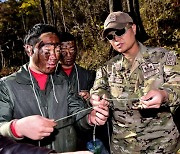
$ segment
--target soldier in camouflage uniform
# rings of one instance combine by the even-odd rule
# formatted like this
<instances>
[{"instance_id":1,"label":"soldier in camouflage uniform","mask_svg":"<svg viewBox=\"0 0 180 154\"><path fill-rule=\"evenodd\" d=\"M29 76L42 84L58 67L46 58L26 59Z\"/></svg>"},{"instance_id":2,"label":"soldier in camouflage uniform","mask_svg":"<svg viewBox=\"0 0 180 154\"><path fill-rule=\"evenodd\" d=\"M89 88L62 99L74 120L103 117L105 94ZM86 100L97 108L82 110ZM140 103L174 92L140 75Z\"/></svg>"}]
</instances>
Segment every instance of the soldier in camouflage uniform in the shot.
<instances>
[{"instance_id":1,"label":"soldier in camouflage uniform","mask_svg":"<svg viewBox=\"0 0 180 154\"><path fill-rule=\"evenodd\" d=\"M109 61L102 67L97 70L96 79L93 87L91 90L91 94L95 93L101 95L106 94L107 99L111 102L110 108L112 112L112 125L113 129L111 143L111 150L112 154L140 154L138 153L147 154L171 154L176 153L179 136L179 133L175 124L173 121L172 114L173 110L180 104L180 71L179 62L176 56L175 52L168 51L162 48L150 48L143 45L135 39L136 30L136 26L133 22L132 18L127 14L122 12L113 12L105 19L103 36L107 38L114 49L120 53Z\"/></svg>"}]
</instances>

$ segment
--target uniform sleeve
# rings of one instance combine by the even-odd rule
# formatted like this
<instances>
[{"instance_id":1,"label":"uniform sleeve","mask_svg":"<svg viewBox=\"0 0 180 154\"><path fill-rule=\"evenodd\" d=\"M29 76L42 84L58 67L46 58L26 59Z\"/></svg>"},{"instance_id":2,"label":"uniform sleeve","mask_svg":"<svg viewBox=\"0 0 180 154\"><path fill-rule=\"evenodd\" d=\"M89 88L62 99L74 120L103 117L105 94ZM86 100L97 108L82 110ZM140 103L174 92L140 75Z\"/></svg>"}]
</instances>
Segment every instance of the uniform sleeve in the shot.
<instances>
[{"instance_id":1,"label":"uniform sleeve","mask_svg":"<svg viewBox=\"0 0 180 154\"><path fill-rule=\"evenodd\" d=\"M109 95L110 95L109 91L109 87L107 74L106 67L102 67L98 69L96 73L96 78L94 82L94 84L90 91L90 94L96 94L100 96L102 96L104 94L109 98L110 98Z\"/></svg>"},{"instance_id":2,"label":"uniform sleeve","mask_svg":"<svg viewBox=\"0 0 180 154\"><path fill-rule=\"evenodd\" d=\"M10 99L9 92L8 94L8 89L6 87L4 82L2 81L0 81L0 134L6 136L14 137L11 132L10 130L10 126L12 118L12 105L11 105L12 103Z\"/></svg>"},{"instance_id":3,"label":"uniform sleeve","mask_svg":"<svg viewBox=\"0 0 180 154\"><path fill-rule=\"evenodd\" d=\"M161 89L167 91L169 96L168 100L164 103L169 106L173 106L175 107L180 105L180 59L177 58L175 54L175 52L170 52L165 55L164 69L164 80L165 80L163 84L160 88Z\"/></svg>"}]
</instances>

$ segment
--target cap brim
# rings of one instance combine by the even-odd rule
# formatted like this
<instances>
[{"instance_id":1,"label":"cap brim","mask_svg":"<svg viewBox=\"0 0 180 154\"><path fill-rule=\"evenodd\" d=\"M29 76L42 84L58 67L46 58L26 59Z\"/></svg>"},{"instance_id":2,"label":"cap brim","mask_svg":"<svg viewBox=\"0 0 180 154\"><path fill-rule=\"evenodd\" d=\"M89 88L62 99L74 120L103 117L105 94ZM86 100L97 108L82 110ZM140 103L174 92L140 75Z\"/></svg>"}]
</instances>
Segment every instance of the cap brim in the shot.
<instances>
[{"instance_id":1,"label":"cap brim","mask_svg":"<svg viewBox=\"0 0 180 154\"><path fill-rule=\"evenodd\" d=\"M127 23L118 23L112 22L114 23L109 23L109 24L104 30L102 36L104 39L108 34L108 33L114 30L117 30L122 29L126 27Z\"/></svg>"}]
</instances>

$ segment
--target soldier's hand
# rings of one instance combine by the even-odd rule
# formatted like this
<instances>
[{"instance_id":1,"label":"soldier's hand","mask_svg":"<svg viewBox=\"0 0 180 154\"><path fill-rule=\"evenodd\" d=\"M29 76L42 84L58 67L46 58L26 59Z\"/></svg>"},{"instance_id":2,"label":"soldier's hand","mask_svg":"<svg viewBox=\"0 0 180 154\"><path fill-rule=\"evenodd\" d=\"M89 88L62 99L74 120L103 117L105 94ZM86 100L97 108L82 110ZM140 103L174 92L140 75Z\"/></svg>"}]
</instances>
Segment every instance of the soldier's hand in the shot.
<instances>
[{"instance_id":1,"label":"soldier's hand","mask_svg":"<svg viewBox=\"0 0 180 154\"><path fill-rule=\"evenodd\" d=\"M159 108L163 102L167 99L168 99L168 93L166 91L162 90L152 90L148 92L145 96L141 97L141 101L143 108Z\"/></svg>"},{"instance_id":2,"label":"soldier's hand","mask_svg":"<svg viewBox=\"0 0 180 154\"><path fill-rule=\"evenodd\" d=\"M43 138L48 136L53 132L54 128L55 125L56 127L56 124L53 119L48 119L39 115L35 115L31 116L25 117L16 121L15 128L17 135L21 137L25 136L29 138L34 140L38 140L43 139Z\"/></svg>"},{"instance_id":3,"label":"soldier's hand","mask_svg":"<svg viewBox=\"0 0 180 154\"><path fill-rule=\"evenodd\" d=\"M90 101L93 107L93 109L89 115L89 120L90 124L99 125L104 125L107 120L107 119L109 115L109 102L103 98L105 98L105 96L104 94L102 99L97 95L92 95Z\"/></svg>"}]
</instances>

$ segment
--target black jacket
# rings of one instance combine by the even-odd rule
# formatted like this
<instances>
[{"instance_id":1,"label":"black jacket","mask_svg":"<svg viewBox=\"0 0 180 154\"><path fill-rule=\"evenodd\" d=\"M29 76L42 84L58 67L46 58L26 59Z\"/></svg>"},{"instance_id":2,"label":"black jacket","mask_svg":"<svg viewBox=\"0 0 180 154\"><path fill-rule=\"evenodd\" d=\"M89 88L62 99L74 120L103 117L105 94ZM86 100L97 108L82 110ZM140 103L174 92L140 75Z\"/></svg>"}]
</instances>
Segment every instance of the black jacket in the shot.
<instances>
[{"instance_id":1,"label":"black jacket","mask_svg":"<svg viewBox=\"0 0 180 154\"><path fill-rule=\"evenodd\" d=\"M76 95L72 93L69 89L67 82L62 75L53 74L53 75L49 77L45 91L40 90L36 80L32 77L34 88L32 84L30 75L28 71L28 64L26 64L17 72L0 80L0 126L6 123L14 119L19 119L27 116L36 115L42 115L48 118L57 120L58 119L75 113L85 108L86 104ZM81 129L91 129L86 119L87 112L80 112L82 113L72 117L64 120L59 121L57 126L54 132L49 136L40 141L36 141L25 138L17 142L29 143L37 145L45 146L50 149L54 149L58 152L76 151L76 132L75 128L77 127ZM3 131L0 127L0 134L2 130Z\"/></svg>"},{"instance_id":2,"label":"black jacket","mask_svg":"<svg viewBox=\"0 0 180 154\"><path fill-rule=\"evenodd\" d=\"M40 147L38 147L28 144L18 143L11 139L12 138L5 137L0 135L0 154L44 154L55 153L55 151L53 150L48 149Z\"/></svg>"},{"instance_id":3,"label":"black jacket","mask_svg":"<svg viewBox=\"0 0 180 154\"><path fill-rule=\"evenodd\" d=\"M58 72L63 75L72 87L75 92L77 93L81 91L81 90L85 90L90 91L94 83L95 78L96 76L96 72L92 70L88 70L76 64L74 64L72 71L68 77L64 71L63 71L61 67L58 67ZM87 131L89 132L78 131L77 135L78 139L78 143L77 150L86 150L86 146L87 142L93 139L93 131L91 130ZM105 147L109 150L109 142L108 129L106 124L103 126L96 127L96 137L100 139L104 143Z\"/></svg>"}]
</instances>

